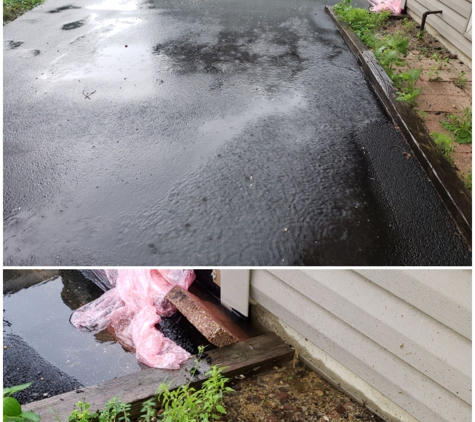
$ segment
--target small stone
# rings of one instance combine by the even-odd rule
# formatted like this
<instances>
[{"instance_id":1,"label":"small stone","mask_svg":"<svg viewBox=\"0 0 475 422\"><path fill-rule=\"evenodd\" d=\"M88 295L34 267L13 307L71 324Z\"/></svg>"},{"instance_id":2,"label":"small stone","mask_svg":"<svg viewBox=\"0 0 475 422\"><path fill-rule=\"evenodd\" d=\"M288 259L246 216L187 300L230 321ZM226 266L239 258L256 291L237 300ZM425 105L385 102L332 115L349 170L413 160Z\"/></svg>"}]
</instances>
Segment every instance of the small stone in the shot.
<instances>
[{"instance_id":1,"label":"small stone","mask_svg":"<svg viewBox=\"0 0 475 422\"><path fill-rule=\"evenodd\" d=\"M283 409L286 410L295 410L295 409L290 403L286 403L283 405Z\"/></svg>"},{"instance_id":2,"label":"small stone","mask_svg":"<svg viewBox=\"0 0 475 422\"><path fill-rule=\"evenodd\" d=\"M44 393L43 395L44 397L48 397L49 395L49 393Z\"/></svg>"},{"instance_id":3,"label":"small stone","mask_svg":"<svg viewBox=\"0 0 475 422\"><path fill-rule=\"evenodd\" d=\"M4 350L7 350L8 348L8 346L4 346Z\"/></svg>"},{"instance_id":4,"label":"small stone","mask_svg":"<svg viewBox=\"0 0 475 422\"><path fill-rule=\"evenodd\" d=\"M346 409L341 405L340 405L336 407L335 410L337 412L340 414L341 414L345 413Z\"/></svg>"},{"instance_id":5,"label":"small stone","mask_svg":"<svg viewBox=\"0 0 475 422\"><path fill-rule=\"evenodd\" d=\"M352 402L350 401L349 401L343 405L343 406L346 411L350 411L354 409L354 406Z\"/></svg>"},{"instance_id":6,"label":"small stone","mask_svg":"<svg viewBox=\"0 0 475 422\"><path fill-rule=\"evenodd\" d=\"M317 396L322 397L324 394L324 392L320 390L316 390L316 392Z\"/></svg>"},{"instance_id":7,"label":"small stone","mask_svg":"<svg viewBox=\"0 0 475 422\"><path fill-rule=\"evenodd\" d=\"M333 411L327 414L327 416L331 419L337 419L341 416L340 415L336 410L333 410Z\"/></svg>"},{"instance_id":8,"label":"small stone","mask_svg":"<svg viewBox=\"0 0 475 422\"><path fill-rule=\"evenodd\" d=\"M282 390L279 394L279 399L286 400L288 397L288 393L283 391Z\"/></svg>"}]
</instances>

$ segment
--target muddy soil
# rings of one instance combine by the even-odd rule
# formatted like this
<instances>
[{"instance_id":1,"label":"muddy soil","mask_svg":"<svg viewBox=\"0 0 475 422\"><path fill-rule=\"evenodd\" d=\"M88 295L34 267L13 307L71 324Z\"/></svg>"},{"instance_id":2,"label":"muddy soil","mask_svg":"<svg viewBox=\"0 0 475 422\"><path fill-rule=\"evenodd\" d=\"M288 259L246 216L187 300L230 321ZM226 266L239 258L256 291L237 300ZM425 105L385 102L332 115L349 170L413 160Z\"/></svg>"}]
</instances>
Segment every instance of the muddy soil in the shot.
<instances>
[{"instance_id":1,"label":"muddy soil","mask_svg":"<svg viewBox=\"0 0 475 422\"><path fill-rule=\"evenodd\" d=\"M380 32L381 36L392 35L398 32L407 35L409 39L408 53L406 58L409 65L402 69L410 67L418 69L422 68L421 77L416 86L422 88L422 94L418 97L416 111L430 133L435 132L446 134L454 138L453 134L444 129L440 121L447 121L450 114L462 116L466 107L472 109L472 70L460 60L431 35L424 30L423 36L418 36L420 30L418 25L410 18L405 19L390 19ZM454 142L455 150L451 155L451 160L460 178L465 182L472 169L472 144L459 144Z\"/></svg>"},{"instance_id":2,"label":"muddy soil","mask_svg":"<svg viewBox=\"0 0 475 422\"><path fill-rule=\"evenodd\" d=\"M249 422L262 421L266 422L295 421L317 422L340 421L365 421L378 422L384 420L372 413L365 407L354 402L347 396L325 381L312 371L299 362L291 362L282 366L252 376L242 380L233 379L232 388L236 391L224 397L227 414L223 420L229 422Z\"/></svg>"}]
</instances>

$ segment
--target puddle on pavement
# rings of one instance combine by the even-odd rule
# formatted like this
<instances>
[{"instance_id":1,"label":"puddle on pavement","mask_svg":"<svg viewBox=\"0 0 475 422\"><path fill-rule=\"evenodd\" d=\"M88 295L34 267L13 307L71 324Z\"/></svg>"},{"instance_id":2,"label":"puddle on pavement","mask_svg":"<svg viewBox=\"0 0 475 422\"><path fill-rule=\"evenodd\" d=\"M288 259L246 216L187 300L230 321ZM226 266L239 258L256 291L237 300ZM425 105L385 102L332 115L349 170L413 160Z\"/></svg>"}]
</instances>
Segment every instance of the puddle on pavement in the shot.
<instances>
[{"instance_id":1,"label":"puddle on pavement","mask_svg":"<svg viewBox=\"0 0 475 422\"><path fill-rule=\"evenodd\" d=\"M14 280L5 275L4 296L4 334L13 334L19 336L46 360L84 385L90 385L140 370L134 354L126 352L107 331L94 335L79 331L69 323L69 319L73 311L84 304L93 300L101 295L102 291L77 272L59 272L51 277L51 272L45 272L42 279L41 272L37 272L35 277L27 271L21 271L22 275ZM16 283L23 283L25 287L16 292L8 289ZM3 362L8 367L9 362Z\"/></svg>"},{"instance_id":2,"label":"puddle on pavement","mask_svg":"<svg viewBox=\"0 0 475 422\"><path fill-rule=\"evenodd\" d=\"M45 398L44 394L55 395L83 386L92 385L141 370L134 353L126 352L107 330L96 334L78 331L69 321L72 312L79 307L99 297L103 291L77 271L32 270L28 271L6 270L4 274L4 297L3 332L4 344L8 345L4 355L4 376L8 377L7 383L14 385L32 381L37 385L31 390L30 395L26 392L23 402ZM197 344L208 344L201 335L183 318L179 316L169 318L163 318L160 325L161 332L191 353L197 353Z\"/></svg>"}]
</instances>

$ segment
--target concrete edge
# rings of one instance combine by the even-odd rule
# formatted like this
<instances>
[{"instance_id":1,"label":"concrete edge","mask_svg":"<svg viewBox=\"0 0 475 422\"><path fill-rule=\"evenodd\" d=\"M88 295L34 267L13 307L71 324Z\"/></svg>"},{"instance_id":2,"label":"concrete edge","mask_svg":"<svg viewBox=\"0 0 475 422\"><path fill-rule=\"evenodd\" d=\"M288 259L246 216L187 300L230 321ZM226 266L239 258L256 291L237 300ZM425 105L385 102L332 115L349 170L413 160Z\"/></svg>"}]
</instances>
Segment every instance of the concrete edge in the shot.
<instances>
[{"instance_id":1,"label":"concrete edge","mask_svg":"<svg viewBox=\"0 0 475 422\"><path fill-rule=\"evenodd\" d=\"M275 333L294 348L296 357L325 380L348 396L354 401L364 406L388 422L419 422L415 418L390 399L343 365L282 321L251 299L252 315L257 325L264 329Z\"/></svg>"},{"instance_id":2,"label":"concrete edge","mask_svg":"<svg viewBox=\"0 0 475 422\"><path fill-rule=\"evenodd\" d=\"M392 82L373 54L362 42L346 23L338 21L336 14L332 6L326 6L325 9L336 25L343 38L357 58L359 64L370 83L373 89L397 128L402 134L420 163L458 227L460 233L471 249L472 243L472 198L468 189L458 176L452 166L438 150L427 130L409 105L404 102L396 101L397 92Z\"/></svg>"}]
</instances>

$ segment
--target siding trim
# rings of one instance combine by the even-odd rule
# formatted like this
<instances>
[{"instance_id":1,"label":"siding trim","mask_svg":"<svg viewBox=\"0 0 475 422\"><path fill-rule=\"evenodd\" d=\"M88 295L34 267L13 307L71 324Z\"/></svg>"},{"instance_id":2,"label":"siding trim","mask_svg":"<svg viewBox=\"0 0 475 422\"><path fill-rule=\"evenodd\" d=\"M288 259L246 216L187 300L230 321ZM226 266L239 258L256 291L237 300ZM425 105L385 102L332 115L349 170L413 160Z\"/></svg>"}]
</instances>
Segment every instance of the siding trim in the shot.
<instances>
[{"instance_id":1,"label":"siding trim","mask_svg":"<svg viewBox=\"0 0 475 422\"><path fill-rule=\"evenodd\" d=\"M359 274L368 279L434 318L470 340L472 339L472 313L471 306L472 288L470 271L464 270L447 270L446 277L452 277L445 280L449 286L449 290L443 288L444 280L439 278L431 280L423 275L434 270L417 270L410 273L405 270L354 270ZM457 298L455 291L461 291L461 296ZM458 279L458 289L452 289ZM435 302L439 306L434 306Z\"/></svg>"},{"instance_id":2,"label":"siding trim","mask_svg":"<svg viewBox=\"0 0 475 422\"><path fill-rule=\"evenodd\" d=\"M471 404L471 377L464 370L468 371L471 366L471 342L460 335L453 337L453 331L431 318L425 318L422 312L354 272L345 272L343 277L341 270L297 271L291 270L269 271L291 287L382 347L450 391L454 392L467 403ZM428 350L435 342L439 345L435 350ZM410 329L417 326L417 330Z\"/></svg>"},{"instance_id":3,"label":"siding trim","mask_svg":"<svg viewBox=\"0 0 475 422\"><path fill-rule=\"evenodd\" d=\"M302 336L306 341L320 349L381 393L398 406L421 422L471 422L471 405L463 399L471 401L471 394L466 394L471 388L471 341L447 327L379 285L371 279L350 270L251 270L251 298ZM380 320L376 318L383 305L393 309L402 309L407 322L403 328L393 324L386 314ZM450 289L444 289L435 276L435 291L442 298L446 293L453 302L464 302L463 290L458 289L460 294L450 294ZM437 325L443 332L443 343L429 342L431 335L425 336L424 329L429 326L431 331ZM431 281L413 270L404 270L411 274L416 273L418 284L423 287ZM381 273L392 274L398 272L393 270L372 270L376 274ZM402 348L398 346L400 338L409 338ZM453 353L460 356L451 356L451 338L455 339ZM418 346L418 356L405 355L405 351L413 353ZM445 374L436 373L440 363ZM378 292L382 304L373 296ZM448 273L432 270L434 275ZM463 350L456 351L459 344ZM420 324L412 329L419 319Z\"/></svg>"}]
</instances>

